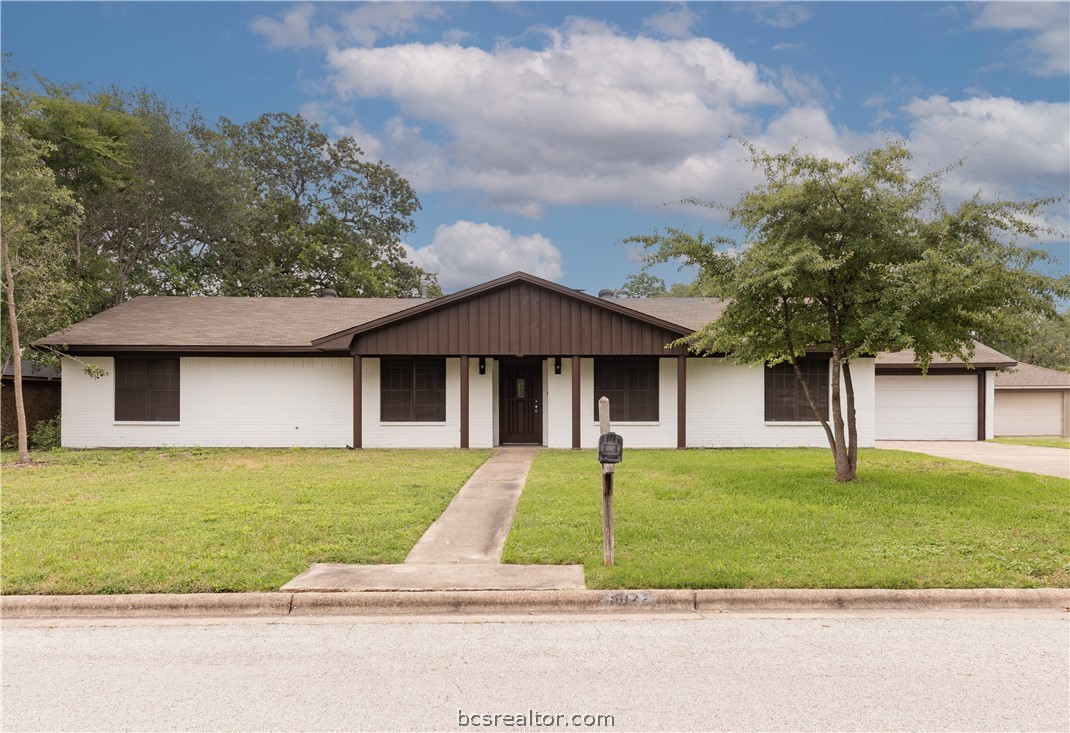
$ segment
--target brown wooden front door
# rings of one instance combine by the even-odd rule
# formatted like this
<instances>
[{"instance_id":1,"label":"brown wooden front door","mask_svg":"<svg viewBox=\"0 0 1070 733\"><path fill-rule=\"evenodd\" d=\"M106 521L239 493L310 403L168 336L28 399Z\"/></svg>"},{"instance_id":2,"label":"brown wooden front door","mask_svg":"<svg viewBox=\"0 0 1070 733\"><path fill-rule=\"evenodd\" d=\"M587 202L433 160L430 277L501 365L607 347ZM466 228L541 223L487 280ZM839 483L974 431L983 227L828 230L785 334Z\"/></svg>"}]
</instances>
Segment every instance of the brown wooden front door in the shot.
<instances>
[{"instance_id":1,"label":"brown wooden front door","mask_svg":"<svg viewBox=\"0 0 1070 733\"><path fill-rule=\"evenodd\" d=\"M500 382L500 397L501 401L500 420L500 444L542 444L541 377L542 365L539 360L506 359L501 361Z\"/></svg>"}]
</instances>

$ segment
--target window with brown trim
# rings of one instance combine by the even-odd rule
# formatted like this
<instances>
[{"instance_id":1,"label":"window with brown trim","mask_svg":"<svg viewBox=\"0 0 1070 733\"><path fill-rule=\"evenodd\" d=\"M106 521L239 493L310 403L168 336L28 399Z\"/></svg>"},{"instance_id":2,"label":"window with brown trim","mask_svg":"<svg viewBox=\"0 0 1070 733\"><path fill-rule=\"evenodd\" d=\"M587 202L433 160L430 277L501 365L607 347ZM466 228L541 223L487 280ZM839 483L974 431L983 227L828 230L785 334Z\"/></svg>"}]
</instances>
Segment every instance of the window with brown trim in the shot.
<instances>
[{"instance_id":1,"label":"window with brown trim","mask_svg":"<svg viewBox=\"0 0 1070 733\"><path fill-rule=\"evenodd\" d=\"M446 394L445 359L425 359L385 358L381 360L380 377L381 422L444 422L446 418Z\"/></svg>"},{"instance_id":2,"label":"window with brown trim","mask_svg":"<svg viewBox=\"0 0 1070 733\"><path fill-rule=\"evenodd\" d=\"M764 398L765 404L765 422L810 422L819 420L811 407L790 363L781 363L774 366L765 366ZM829 414L829 361L824 358L799 359L800 370L823 416L827 421Z\"/></svg>"},{"instance_id":3,"label":"window with brown trim","mask_svg":"<svg viewBox=\"0 0 1070 733\"><path fill-rule=\"evenodd\" d=\"M598 420L598 401L603 395L609 399L612 422L654 422L659 420L659 360L655 358L596 358L594 364L594 419Z\"/></svg>"},{"instance_id":4,"label":"window with brown trim","mask_svg":"<svg viewBox=\"0 0 1070 733\"><path fill-rule=\"evenodd\" d=\"M158 358L150 359L120 358L115 360L115 421L143 421L178 422L180 417L180 360L176 358Z\"/></svg>"}]
</instances>

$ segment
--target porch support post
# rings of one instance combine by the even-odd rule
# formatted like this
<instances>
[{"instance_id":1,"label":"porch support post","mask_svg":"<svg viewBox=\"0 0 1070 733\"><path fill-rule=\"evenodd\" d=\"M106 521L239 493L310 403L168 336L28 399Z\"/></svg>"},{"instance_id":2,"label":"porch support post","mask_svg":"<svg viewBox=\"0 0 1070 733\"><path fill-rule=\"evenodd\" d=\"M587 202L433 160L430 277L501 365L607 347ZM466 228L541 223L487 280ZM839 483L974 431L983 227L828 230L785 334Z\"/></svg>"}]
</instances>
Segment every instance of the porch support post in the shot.
<instances>
[{"instance_id":1,"label":"porch support post","mask_svg":"<svg viewBox=\"0 0 1070 733\"><path fill-rule=\"evenodd\" d=\"M354 353L353 357L352 376L353 380L352 391L352 420L353 440L352 447L355 449L362 449L362 356Z\"/></svg>"},{"instance_id":2,"label":"porch support post","mask_svg":"<svg viewBox=\"0 0 1070 733\"><path fill-rule=\"evenodd\" d=\"M470 369L469 356L465 355L460 357L460 446L463 450L469 448L469 412L470 408L469 389L469 376Z\"/></svg>"},{"instance_id":3,"label":"porch support post","mask_svg":"<svg viewBox=\"0 0 1070 733\"><path fill-rule=\"evenodd\" d=\"M679 355L677 358L677 436L677 445L678 449L686 448L687 443L686 428L686 414L687 410L686 387L686 379L687 359L686 355Z\"/></svg>"},{"instance_id":4,"label":"porch support post","mask_svg":"<svg viewBox=\"0 0 1070 733\"><path fill-rule=\"evenodd\" d=\"M571 368L572 390L571 398L572 426L572 450L579 450L581 447L581 400L580 396L581 388L581 369L580 365L581 361L579 356L575 355L571 357Z\"/></svg>"},{"instance_id":5,"label":"porch support post","mask_svg":"<svg viewBox=\"0 0 1070 733\"><path fill-rule=\"evenodd\" d=\"M978 409L977 424L977 440L982 441L986 440L986 400L987 396L986 381L986 370L979 370L977 375L978 379L978 386L977 405Z\"/></svg>"}]
</instances>

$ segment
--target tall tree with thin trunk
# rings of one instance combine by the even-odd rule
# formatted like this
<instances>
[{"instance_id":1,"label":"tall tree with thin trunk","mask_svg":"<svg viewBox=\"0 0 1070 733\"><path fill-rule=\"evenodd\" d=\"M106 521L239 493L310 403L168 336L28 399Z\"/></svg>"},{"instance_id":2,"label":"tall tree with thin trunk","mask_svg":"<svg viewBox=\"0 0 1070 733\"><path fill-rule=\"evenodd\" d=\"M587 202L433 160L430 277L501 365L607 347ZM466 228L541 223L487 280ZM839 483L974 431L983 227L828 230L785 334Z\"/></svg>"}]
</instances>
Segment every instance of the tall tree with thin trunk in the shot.
<instances>
[{"instance_id":1,"label":"tall tree with thin trunk","mask_svg":"<svg viewBox=\"0 0 1070 733\"><path fill-rule=\"evenodd\" d=\"M4 155L0 172L0 258L5 304L3 311L7 345L14 372L13 386L17 416L19 461L29 462L27 427L22 385L22 342L25 331L30 339L66 324L74 289L66 277L67 243L77 223L79 208L67 190L57 184L54 173L44 161L50 150L48 144L32 138L26 131L30 102L18 89L13 78L4 81L0 106L0 147Z\"/></svg>"},{"instance_id":2,"label":"tall tree with thin trunk","mask_svg":"<svg viewBox=\"0 0 1070 733\"><path fill-rule=\"evenodd\" d=\"M722 317L687 340L695 351L722 354L744 363L790 363L833 452L837 481L856 479L858 440L852 363L884 351L913 348L917 365L926 371L934 354L971 361L976 336L1003 319L1008 311L1054 315L1055 297L1070 295L1070 278L1044 275L1032 266L1046 255L1026 244L1051 231L1036 223L1051 200L986 202L976 197L949 209L942 201L940 183L944 170L917 178L909 170L910 153L901 142L893 142L839 162L791 151L773 155L744 142L756 167L766 180L727 209L731 221L746 234L743 241L673 230L629 239L649 247L648 262L679 262L698 267L702 279L729 300ZM826 420L802 374L798 360L809 350L831 355L831 414ZM691 199L692 205L721 206Z\"/></svg>"}]
</instances>

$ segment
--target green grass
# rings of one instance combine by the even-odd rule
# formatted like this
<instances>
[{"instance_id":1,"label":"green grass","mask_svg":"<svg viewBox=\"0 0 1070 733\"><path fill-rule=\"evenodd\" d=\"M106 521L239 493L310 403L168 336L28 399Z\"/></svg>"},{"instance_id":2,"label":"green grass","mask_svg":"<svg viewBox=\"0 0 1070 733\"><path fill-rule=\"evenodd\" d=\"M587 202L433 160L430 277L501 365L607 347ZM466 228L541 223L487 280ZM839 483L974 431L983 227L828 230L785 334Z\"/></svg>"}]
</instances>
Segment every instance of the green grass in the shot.
<instances>
[{"instance_id":1,"label":"green grass","mask_svg":"<svg viewBox=\"0 0 1070 733\"><path fill-rule=\"evenodd\" d=\"M149 449L145 450L55 451L33 455L41 464L21 468L7 463L3 469L1 590L7 594L57 594L274 590L315 562L396 563L402 559L490 451L410 451Z\"/></svg>"},{"instance_id":2,"label":"green grass","mask_svg":"<svg viewBox=\"0 0 1070 733\"><path fill-rule=\"evenodd\" d=\"M998 437L990 442L1018 445L1025 445L1057 448L1070 449L1070 439L1064 438L1057 436L1024 436L1020 437Z\"/></svg>"},{"instance_id":3,"label":"green grass","mask_svg":"<svg viewBox=\"0 0 1070 733\"><path fill-rule=\"evenodd\" d=\"M545 452L535 459L503 557L509 563L583 564L589 588L881 587L885 588L1070 586L1070 485L1064 480L896 451L861 450L858 481L835 483L829 450L789 450L628 451L615 482L616 566L607 569L602 562L600 473L592 452Z\"/></svg>"}]
</instances>

